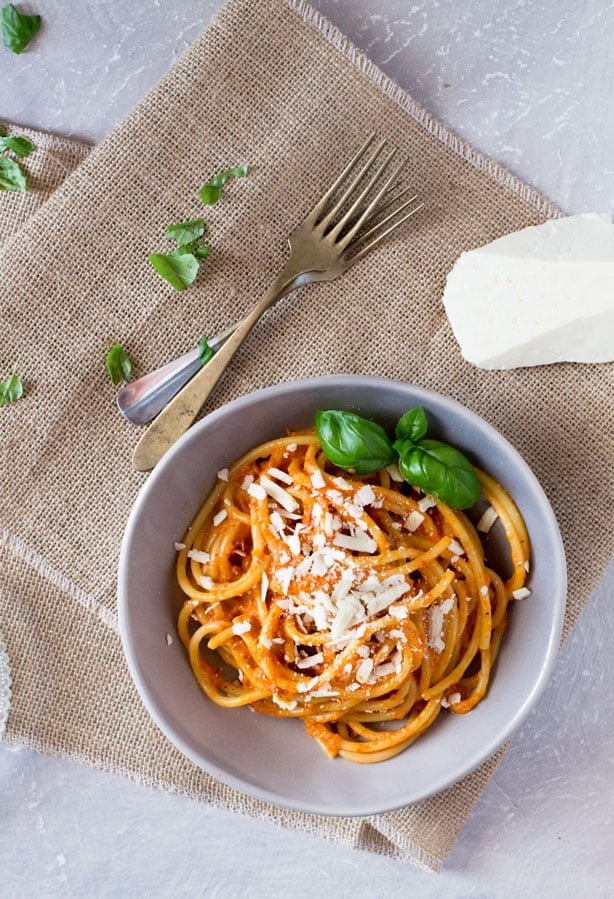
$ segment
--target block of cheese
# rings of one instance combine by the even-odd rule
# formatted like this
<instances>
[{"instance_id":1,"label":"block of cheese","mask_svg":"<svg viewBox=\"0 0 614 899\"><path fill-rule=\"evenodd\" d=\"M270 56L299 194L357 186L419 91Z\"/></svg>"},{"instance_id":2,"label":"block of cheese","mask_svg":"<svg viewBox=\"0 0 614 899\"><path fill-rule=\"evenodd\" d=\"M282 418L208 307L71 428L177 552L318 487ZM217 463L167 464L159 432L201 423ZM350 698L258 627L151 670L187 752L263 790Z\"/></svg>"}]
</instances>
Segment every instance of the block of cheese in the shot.
<instances>
[{"instance_id":1,"label":"block of cheese","mask_svg":"<svg viewBox=\"0 0 614 899\"><path fill-rule=\"evenodd\" d=\"M478 249L462 253L447 278L443 299L445 309L464 358L484 369L505 369L566 361L590 363L614 361L614 227L610 215L589 213L557 219L504 236Z\"/></svg>"}]
</instances>

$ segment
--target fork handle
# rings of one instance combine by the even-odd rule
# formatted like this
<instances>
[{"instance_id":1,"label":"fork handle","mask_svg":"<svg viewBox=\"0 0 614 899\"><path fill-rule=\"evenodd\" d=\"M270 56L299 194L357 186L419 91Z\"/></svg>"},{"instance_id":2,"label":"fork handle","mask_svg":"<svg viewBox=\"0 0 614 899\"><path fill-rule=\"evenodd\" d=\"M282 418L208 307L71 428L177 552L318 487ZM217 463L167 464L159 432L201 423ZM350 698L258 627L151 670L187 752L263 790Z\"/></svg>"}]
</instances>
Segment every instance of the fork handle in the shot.
<instances>
[{"instance_id":1,"label":"fork handle","mask_svg":"<svg viewBox=\"0 0 614 899\"><path fill-rule=\"evenodd\" d=\"M177 394L147 429L137 444L132 457L133 467L139 471L150 471L164 454L191 425L228 364L254 326L268 308L280 298L299 286L295 273L288 273L284 269L261 299L238 325L213 357Z\"/></svg>"}]
</instances>

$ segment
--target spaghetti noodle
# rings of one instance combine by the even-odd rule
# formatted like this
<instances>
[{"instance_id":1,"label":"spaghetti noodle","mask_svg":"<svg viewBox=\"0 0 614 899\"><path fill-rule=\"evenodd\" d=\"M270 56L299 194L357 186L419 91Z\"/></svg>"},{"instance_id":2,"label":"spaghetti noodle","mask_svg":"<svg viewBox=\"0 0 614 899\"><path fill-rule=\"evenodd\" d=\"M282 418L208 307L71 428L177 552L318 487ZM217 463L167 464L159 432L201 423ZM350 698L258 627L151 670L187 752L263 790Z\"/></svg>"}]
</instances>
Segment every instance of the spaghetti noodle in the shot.
<instances>
[{"instance_id":1,"label":"spaghetti noodle","mask_svg":"<svg viewBox=\"0 0 614 899\"><path fill-rule=\"evenodd\" d=\"M427 730L443 709L466 714L484 697L506 624L506 610L511 599L524 596L530 546L524 523L510 496L488 475L478 472L484 498L490 507L483 519L500 518L511 550L512 574L506 580L486 565L478 531L466 516L403 482L394 465L370 477L356 477L334 468L323 455L315 432L306 430L259 445L217 476L219 480L178 546L177 577L186 598L177 625L200 688L218 705L229 708L248 705L260 713L304 719L307 731L329 754L360 763L378 762L396 755Z\"/></svg>"}]
</instances>

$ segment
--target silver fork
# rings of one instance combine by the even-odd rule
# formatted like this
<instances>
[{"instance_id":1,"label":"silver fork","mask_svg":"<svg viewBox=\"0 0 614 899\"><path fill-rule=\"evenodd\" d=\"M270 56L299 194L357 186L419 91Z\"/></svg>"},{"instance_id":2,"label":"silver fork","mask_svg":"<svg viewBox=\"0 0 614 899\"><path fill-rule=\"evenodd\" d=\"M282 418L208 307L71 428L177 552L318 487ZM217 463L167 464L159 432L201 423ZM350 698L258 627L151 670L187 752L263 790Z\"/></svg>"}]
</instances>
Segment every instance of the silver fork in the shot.
<instances>
[{"instance_id":1,"label":"silver fork","mask_svg":"<svg viewBox=\"0 0 614 899\"><path fill-rule=\"evenodd\" d=\"M397 191L401 172L408 160L393 165L396 150L385 153L386 140L375 147L373 134L365 143L313 209L289 236L290 253L285 265L267 292L238 324L210 342L216 353L191 379L163 409L144 434L135 448L132 461L137 470L146 471L152 469L162 456L190 426L229 362L260 317L281 298L300 286L317 281L328 281L337 278L362 258L376 245L422 207L414 196L407 198L408 188ZM175 362L163 367L172 373Z\"/></svg>"}]
</instances>

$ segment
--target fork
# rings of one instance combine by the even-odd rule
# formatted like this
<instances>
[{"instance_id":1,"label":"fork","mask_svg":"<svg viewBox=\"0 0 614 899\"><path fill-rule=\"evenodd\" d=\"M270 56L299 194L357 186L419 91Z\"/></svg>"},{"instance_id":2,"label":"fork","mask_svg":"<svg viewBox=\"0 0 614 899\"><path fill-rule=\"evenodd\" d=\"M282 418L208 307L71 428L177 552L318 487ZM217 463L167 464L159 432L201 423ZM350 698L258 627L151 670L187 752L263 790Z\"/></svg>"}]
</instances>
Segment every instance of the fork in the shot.
<instances>
[{"instance_id":1,"label":"fork","mask_svg":"<svg viewBox=\"0 0 614 899\"><path fill-rule=\"evenodd\" d=\"M311 211L289 236L289 257L270 288L239 323L216 339L215 354L188 382L164 408L142 436L133 453L132 464L139 471L150 471L165 453L190 426L231 359L262 315L281 298L296 288L313 282L334 280L355 264L382 240L422 207L415 196L407 198L409 187L398 191L399 177L408 160L395 164L396 150L386 151L386 139L374 147L375 135L371 135ZM172 370L175 362L163 368Z\"/></svg>"}]
</instances>

